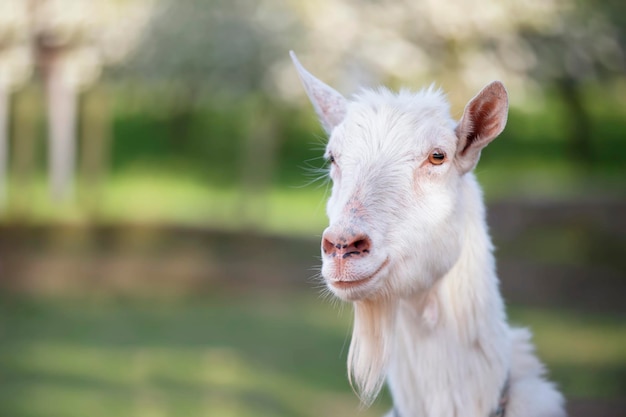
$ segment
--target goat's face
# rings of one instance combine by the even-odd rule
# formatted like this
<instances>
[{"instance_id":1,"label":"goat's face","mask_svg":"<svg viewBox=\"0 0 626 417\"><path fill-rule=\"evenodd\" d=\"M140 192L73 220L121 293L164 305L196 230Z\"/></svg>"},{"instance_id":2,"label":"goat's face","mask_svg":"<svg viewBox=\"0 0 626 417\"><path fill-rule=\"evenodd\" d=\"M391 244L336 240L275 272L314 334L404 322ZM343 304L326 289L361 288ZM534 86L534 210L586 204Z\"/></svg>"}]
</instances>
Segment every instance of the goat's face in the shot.
<instances>
[{"instance_id":1,"label":"goat's face","mask_svg":"<svg viewBox=\"0 0 626 417\"><path fill-rule=\"evenodd\" d=\"M294 59L308 93L330 137L325 155L330 165L330 176L333 182L332 193L327 206L327 212L330 222L322 237L322 274L331 290L341 299L356 300L414 293L428 288L448 271L458 259L463 241L463 175L475 166L482 148L500 133L505 124L507 106L506 93L501 83L492 83L470 102L460 123L456 124L450 117L447 103L439 92L431 90L413 94L405 92L395 95L385 90L364 93L352 102L348 102L336 92L308 73Z\"/></svg>"},{"instance_id":2,"label":"goat's face","mask_svg":"<svg viewBox=\"0 0 626 417\"><path fill-rule=\"evenodd\" d=\"M406 292L428 286L451 267L458 257L460 248L459 223L459 173L453 162L457 139L445 107L419 107L419 101L408 95L401 97L382 92L365 94L360 101L350 104L346 117L333 131L327 146L326 156L330 161L330 175L333 182L332 193L327 206L330 225L324 232L322 242L323 275L332 291L341 298L353 300L388 293Z\"/></svg>"}]
</instances>

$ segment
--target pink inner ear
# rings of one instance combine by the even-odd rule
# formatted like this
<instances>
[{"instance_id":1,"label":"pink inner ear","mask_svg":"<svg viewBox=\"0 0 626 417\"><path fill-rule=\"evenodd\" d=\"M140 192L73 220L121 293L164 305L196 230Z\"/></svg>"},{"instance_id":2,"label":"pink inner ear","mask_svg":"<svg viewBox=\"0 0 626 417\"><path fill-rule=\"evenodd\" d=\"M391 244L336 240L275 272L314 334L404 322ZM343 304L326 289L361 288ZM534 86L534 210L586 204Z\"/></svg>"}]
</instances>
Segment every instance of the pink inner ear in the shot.
<instances>
[{"instance_id":1,"label":"pink inner ear","mask_svg":"<svg viewBox=\"0 0 626 417\"><path fill-rule=\"evenodd\" d=\"M457 128L457 134L461 139L465 141L462 149L459 155L465 155L468 149L475 147L481 148L485 146L492 140L500 134L503 129L507 119L508 103L507 95L503 85L499 82L494 82L485 88L467 105L461 122Z\"/></svg>"},{"instance_id":2,"label":"pink inner ear","mask_svg":"<svg viewBox=\"0 0 626 417\"><path fill-rule=\"evenodd\" d=\"M475 104L475 108L470 109L470 110L468 123L469 131L465 132L466 142L464 147L461 153L464 154L467 149L474 143L478 141L483 137L495 137L499 132L500 125L497 108L497 103L494 101L481 101Z\"/></svg>"}]
</instances>

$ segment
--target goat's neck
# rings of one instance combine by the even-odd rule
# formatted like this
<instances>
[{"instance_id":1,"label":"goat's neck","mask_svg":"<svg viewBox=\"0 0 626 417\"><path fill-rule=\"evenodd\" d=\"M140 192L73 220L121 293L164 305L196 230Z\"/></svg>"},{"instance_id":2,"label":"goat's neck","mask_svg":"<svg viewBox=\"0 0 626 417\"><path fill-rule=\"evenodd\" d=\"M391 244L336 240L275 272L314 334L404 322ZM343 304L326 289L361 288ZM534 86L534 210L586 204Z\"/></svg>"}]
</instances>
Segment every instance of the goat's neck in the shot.
<instances>
[{"instance_id":1,"label":"goat's neck","mask_svg":"<svg viewBox=\"0 0 626 417\"><path fill-rule=\"evenodd\" d=\"M470 187L466 187L466 213L464 245L458 262L430 291L396 301L394 314L388 369L388 381L398 414L403 417L427 417L452 416L485 417L496 407L501 389L509 371L510 340L502 299L499 292L490 241L484 219L484 208L478 187L470 177Z\"/></svg>"}]
</instances>

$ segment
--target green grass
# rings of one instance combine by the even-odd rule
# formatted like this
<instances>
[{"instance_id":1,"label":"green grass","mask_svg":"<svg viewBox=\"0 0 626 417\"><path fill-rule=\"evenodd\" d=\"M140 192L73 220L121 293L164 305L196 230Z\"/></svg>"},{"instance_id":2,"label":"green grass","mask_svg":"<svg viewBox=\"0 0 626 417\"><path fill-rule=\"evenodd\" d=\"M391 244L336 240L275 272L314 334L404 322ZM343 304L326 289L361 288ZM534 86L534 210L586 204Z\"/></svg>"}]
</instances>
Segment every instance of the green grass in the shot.
<instances>
[{"instance_id":1,"label":"green grass","mask_svg":"<svg viewBox=\"0 0 626 417\"><path fill-rule=\"evenodd\" d=\"M255 229L262 232L295 236L317 234L326 226L325 203L329 191L327 183L321 182L305 186L307 179L305 175L292 180L292 186L272 184L265 190L247 190L241 185L216 185L189 171L179 170L166 166L141 165L112 175L97 188L77 184L75 198L62 202L52 201L47 184L42 177L27 187L11 182L9 186L9 204L0 213L0 221L7 222L18 220L33 223L81 223L90 222L113 223L159 223L206 226L225 230ZM577 171L573 165L562 162L534 166L521 158L504 158L484 161L476 170L488 201L511 198L520 199L577 199L584 195L586 199L614 195L623 197L622 174L599 176Z\"/></svg>"},{"instance_id":2,"label":"green grass","mask_svg":"<svg viewBox=\"0 0 626 417\"><path fill-rule=\"evenodd\" d=\"M334 415L380 416L390 403L386 395L370 409L361 410L345 378L345 360L351 315L349 307L342 312L310 293L258 293L219 293L183 299L42 298L0 298L0 414L14 417L131 416L306 416ZM513 321L533 328L540 356L547 362L552 376L568 396L608 398L621 396L626 378L626 325L623 320L601 315L587 315L566 311L517 307L512 309Z\"/></svg>"},{"instance_id":3,"label":"green grass","mask_svg":"<svg viewBox=\"0 0 626 417\"><path fill-rule=\"evenodd\" d=\"M338 319L336 312L313 299L298 297L297 301L269 296L239 298L225 295L174 302L165 300L151 301L3 301L1 324L0 363L0 415L23 416L141 416L145 415L294 416L345 415L358 408L358 403L346 382L342 349L348 325L348 315ZM384 409L377 406L361 415L380 415Z\"/></svg>"},{"instance_id":4,"label":"green grass","mask_svg":"<svg viewBox=\"0 0 626 417\"><path fill-rule=\"evenodd\" d=\"M104 223L169 224L201 226L227 230L251 229L269 233L293 236L319 234L326 224L325 205L326 186L273 187L265 192L247 192L239 186L217 186L203 182L192 175L148 169L139 169L113 176L97 192L87 187L77 187L75 199L58 202L51 199L46 181L39 179L27 189L11 183L9 190L10 203L4 210L0 210L0 221L7 222L17 221L38 224L63 223L84 223L95 222Z\"/></svg>"},{"instance_id":5,"label":"green grass","mask_svg":"<svg viewBox=\"0 0 626 417\"><path fill-rule=\"evenodd\" d=\"M565 310L555 310L515 307L510 310L512 323L530 327L534 334L538 352L542 360L546 362L551 376L559 385L567 396L589 398L621 398L626 389L626 322L623 317L616 316L587 314Z\"/></svg>"}]
</instances>

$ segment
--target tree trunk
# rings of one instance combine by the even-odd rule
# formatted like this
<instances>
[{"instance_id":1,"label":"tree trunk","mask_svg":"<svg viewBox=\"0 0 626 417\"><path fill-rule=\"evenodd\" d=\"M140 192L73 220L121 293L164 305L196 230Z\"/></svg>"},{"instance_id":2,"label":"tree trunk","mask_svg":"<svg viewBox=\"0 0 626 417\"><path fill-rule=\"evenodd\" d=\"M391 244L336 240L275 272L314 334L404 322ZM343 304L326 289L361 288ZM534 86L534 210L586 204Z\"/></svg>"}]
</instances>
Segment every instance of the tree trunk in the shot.
<instances>
[{"instance_id":1,"label":"tree trunk","mask_svg":"<svg viewBox=\"0 0 626 417\"><path fill-rule=\"evenodd\" d=\"M174 92L175 97L174 104L170 118L170 132L169 136L170 142L175 149L184 149L189 146L191 138L191 134L197 103L199 86L190 83L185 83L179 90Z\"/></svg>"},{"instance_id":2,"label":"tree trunk","mask_svg":"<svg viewBox=\"0 0 626 417\"><path fill-rule=\"evenodd\" d=\"M96 86L82 96L81 105L81 154L80 175L83 186L81 191L88 211L93 215L97 215L102 186L109 160L109 151L111 134L110 125L109 107L106 92L103 87Z\"/></svg>"},{"instance_id":3,"label":"tree trunk","mask_svg":"<svg viewBox=\"0 0 626 417\"><path fill-rule=\"evenodd\" d=\"M8 138L10 126L9 125L9 114L10 94L7 88L0 83L0 209L4 209L6 203L7 193L7 175L8 153Z\"/></svg>"},{"instance_id":4,"label":"tree trunk","mask_svg":"<svg viewBox=\"0 0 626 417\"><path fill-rule=\"evenodd\" d=\"M271 107L264 100L260 99L251 104L250 114L248 118L249 123L246 143L242 150L241 169L242 202L239 216L244 227L251 230L256 229L268 214L267 199L271 184L272 176L275 169L278 146L278 130L274 120L271 116Z\"/></svg>"},{"instance_id":5,"label":"tree trunk","mask_svg":"<svg viewBox=\"0 0 626 417\"><path fill-rule=\"evenodd\" d=\"M32 209L32 182L37 166L37 152L39 125L42 110L41 105L41 91L33 85L29 85L16 95L13 113L14 117L12 160L12 170L16 192L12 194L11 203L12 209L18 217L27 217Z\"/></svg>"},{"instance_id":6,"label":"tree trunk","mask_svg":"<svg viewBox=\"0 0 626 417\"><path fill-rule=\"evenodd\" d=\"M73 176L75 164L76 145L75 138L77 95L76 87L69 81L64 73L59 57L50 66L46 81L47 93L48 120L49 134L49 164L52 198L58 201L69 198L73 193Z\"/></svg>"},{"instance_id":7,"label":"tree trunk","mask_svg":"<svg viewBox=\"0 0 626 417\"><path fill-rule=\"evenodd\" d=\"M576 81L570 78L562 78L556 83L564 104L566 112L566 122L568 130L569 142L569 151L571 158L587 167L591 165L594 159L592 142L591 121L584 105L584 100L579 89Z\"/></svg>"}]
</instances>

